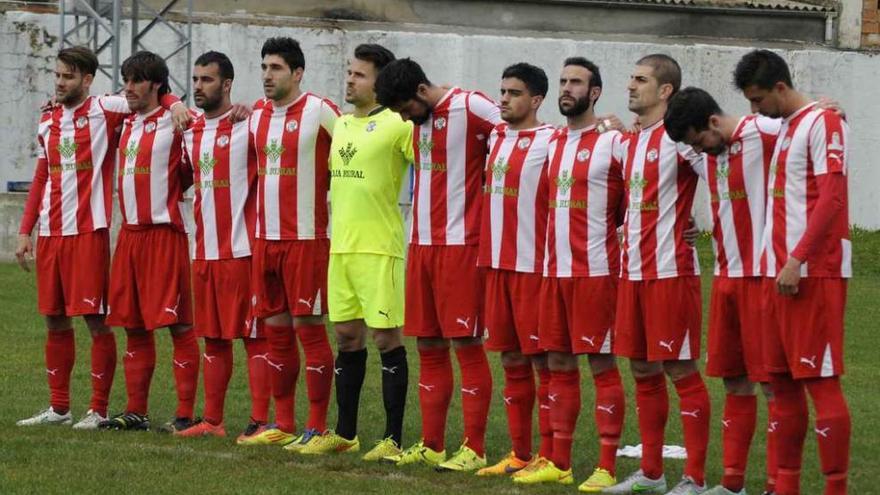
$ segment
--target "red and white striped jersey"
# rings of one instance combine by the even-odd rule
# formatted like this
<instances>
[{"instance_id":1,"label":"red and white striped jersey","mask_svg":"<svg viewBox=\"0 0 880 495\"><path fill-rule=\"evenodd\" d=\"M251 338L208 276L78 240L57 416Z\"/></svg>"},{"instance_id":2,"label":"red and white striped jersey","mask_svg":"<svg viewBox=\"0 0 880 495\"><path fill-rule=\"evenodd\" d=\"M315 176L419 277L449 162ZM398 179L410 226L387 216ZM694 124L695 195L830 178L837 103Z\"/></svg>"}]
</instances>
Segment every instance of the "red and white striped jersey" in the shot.
<instances>
[{"instance_id":1,"label":"red and white striped jersey","mask_svg":"<svg viewBox=\"0 0 880 495\"><path fill-rule=\"evenodd\" d=\"M120 96L90 96L74 108L58 106L42 115L38 133L38 159L30 194L34 200L29 200L19 233L30 234L38 222L40 236L58 236L75 235L109 227L112 213L112 187L114 151L118 141L119 129L124 119L130 112L125 98Z\"/></svg>"},{"instance_id":2,"label":"red and white striped jersey","mask_svg":"<svg viewBox=\"0 0 880 495\"><path fill-rule=\"evenodd\" d=\"M118 174L117 185L120 207L124 225L139 226L169 224L181 232L185 231L180 205L183 201L184 181L189 182L184 176L185 172L182 168L182 136L174 130L171 111L160 106L145 114L132 114L124 120L117 157Z\"/></svg>"},{"instance_id":3,"label":"red and white striped jersey","mask_svg":"<svg viewBox=\"0 0 880 495\"><path fill-rule=\"evenodd\" d=\"M703 160L693 165L699 168L698 173L707 180L709 191L713 224L712 237L715 256L714 275L728 277L753 277L761 275L760 261L762 246L766 198L767 176L781 121L755 115L741 118L724 152L716 156L703 153Z\"/></svg>"},{"instance_id":4,"label":"red and white striped jersey","mask_svg":"<svg viewBox=\"0 0 880 495\"><path fill-rule=\"evenodd\" d=\"M254 236L256 195L256 159L249 135L249 123L245 120L232 124L228 112L220 117L209 119L202 115L198 116L184 135L185 157L192 168L195 193L193 207L195 223L195 246L194 259L213 260L246 257L251 255L251 240Z\"/></svg>"},{"instance_id":5,"label":"red and white striped jersey","mask_svg":"<svg viewBox=\"0 0 880 495\"><path fill-rule=\"evenodd\" d=\"M269 240L301 240L324 239L328 237L328 216L327 197L329 186L328 158L334 124L340 113L336 105L328 99L306 92L288 105L278 108L269 100L258 101L250 118L250 131L257 157L258 174L257 189L257 218L256 237Z\"/></svg>"},{"instance_id":6,"label":"red and white striped jersey","mask_svg":"<svg viewBox=\"0 0 880 495\"><path fill-rule=\"evenodd\" d=\"M494 126L502 122L497 105L481 93L451 88L433 109L428 119L414 130L413 136L415 156L414 168L415 172L411 243L419 245L477 245L479 240L481 189L489 137Z\"/></svg>"},{"instance_id":7,"label":"red and white striped jersey","mask_svg":"<svg viewBox=\"0 0 880 495\"><path fill-rule=\"evenodd\" d=\"M481 266L530 273L542 273L547 220L547 180L546 173L547 151L549 141L555 130L552 126L546 125L524 130L511 130L506 123L497 126L492 132L489 142L490 153L485 168L485 172L479 256L477 263Z\"/></svg>"},{"instance_id":8,"label":"red and white striped jersey","mask_svg":"<svg viewBox=\"0 0 880 495\"><path fill-rule=\"evenodd\" d=\"M549 212L544 275L550 277L580 277L617 276L619 272L620 255L617 228L622 213L623 181L622 161L624 151L622 142L623 136L619 131L598 132L594 125L578 130L560 129L549 143Z\"/></svg>"},{"instance_id":9,"label":"red and white striped jersey","mask_svg":"<svg viewBox=\"0 0 880 495\"><path fill-rule=\"evenodd\" d=\"M621 277L628 280L647 280L699 275L699 267L696 249L684 240L684 232L688 226L698 178L692 164L701 161L700 156L689 147L677 144L668 137L662 120L630 138L624 164L624 178L626 209L624 228Z\"/></svg>"},{"instance_id":10,"label":"red and white striped jersey","mask_svg":"<svg viewBox=\"0 0 880 495\"><path fill-rule=\"evenodd\" d=\"M818 197L817 177L829 173L848 173L848 125L834 111L819 109L812 103L783 120L769 172L766 219L764 234L764 255L762 261L767 276L775 277L804 235ZM852 276L848 216L848 198L844 195L842 213L836 216L809 258L801 266L802 277L819 277L848 278Z\"/></svg>"}]
</instances>

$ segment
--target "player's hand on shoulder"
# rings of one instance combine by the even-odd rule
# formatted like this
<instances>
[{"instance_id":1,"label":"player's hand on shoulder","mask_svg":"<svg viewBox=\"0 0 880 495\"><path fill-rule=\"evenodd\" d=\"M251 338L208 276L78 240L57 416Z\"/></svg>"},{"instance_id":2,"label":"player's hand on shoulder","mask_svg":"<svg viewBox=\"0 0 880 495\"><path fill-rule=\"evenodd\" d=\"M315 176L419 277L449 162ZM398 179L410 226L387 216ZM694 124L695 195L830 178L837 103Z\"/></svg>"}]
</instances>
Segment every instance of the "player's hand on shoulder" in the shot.
<instances>
[{"instance_id":1,"label":"player's hand on shoulder","mask_svg":"<svg viewBox=\"0 0 880 495\"><path fill-rule=\"evenodd\" d=\"M247 120L250 116L253 110L251 106L244 103L236 103L232 105L230 115L230 119L232 123L236 123L242 121Z\"/></svg>"},{"instance_id":2,"label":"player's hand on shoulder","mask_svg":"<svg viewBox=\"0 0 880 495\"><path fill-rule=\"evenodd\" d=\"M172 120L176 131L181 132L188 128L189 125L192 120L192 116L185 104L178 102L171 106Z\"/></svg>"},{"instance_id":3,"label":"player's hand on shoulder","mask_svg":"<svg viewBox=\"0 0 880 495\"><path fill-rule=\"evenodd\" d=\"M622 132L628 132L628 129L624 125L620 118L614 114L605 114L597 116L597 130L602 133L612 130L616 130Z\"/></svg>"},{"instance_id":4,"label":"player's hand on shoulder","mask_svg":"<svg viewBox=\"0 0 880 495\"><path fill-rule=\"evenodd\" d=\"M846 114L839 101L827 96L820 96L817 102L818 108L823 109L830 110L837 114L844 120L846 120Z\"/></svg>"},{"instance_id":5,"label":"player's hand on shoulder","mask_svg":"<svg viewBox=\"0 0 880 495\"><path fill-rule=\"evenodd\" d=\"M687 228L683 231L683 237L686 243L690 246L694 247L699 236L699 230L696 224L695 220L693 216L690 216Z\"/></svg>"}]
</instances>

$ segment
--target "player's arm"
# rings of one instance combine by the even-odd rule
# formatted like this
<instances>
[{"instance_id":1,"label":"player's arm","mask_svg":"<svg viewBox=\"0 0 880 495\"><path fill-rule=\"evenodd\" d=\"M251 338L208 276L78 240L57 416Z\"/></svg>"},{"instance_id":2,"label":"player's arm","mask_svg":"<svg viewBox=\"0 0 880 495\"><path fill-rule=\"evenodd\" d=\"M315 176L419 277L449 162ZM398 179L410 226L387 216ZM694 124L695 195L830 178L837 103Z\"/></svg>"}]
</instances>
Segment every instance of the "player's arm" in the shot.
<instances>
[{"instance_id":1,"label":"player's arm","mask_svg":"<svg viewBox=\"0 0 880 495\"><path fill-rule=\"evenodd\" d=\"M39 217L40 204L48 178L48 160L45 154L44 142L42 136L38 137L39 145L38 157L33 178L26 202L21 222L15 255L19 264L24 271L30 271L27 259L33 257L34 251L31 236L34 227Z\"/></svg>"},{"instance_id":2,"label":"player's arm","mask_svg":"<svg viewBox=\"0 0 880 495\"><path fill-rule=\"evenodd\" d=\"M319 133L319 138L327 139L329 149L337 119L341 116L341 111L330 99L322 99L319 121L320 128ZM331 165L330 160L331 158L328 153L327 161L328 179L327 184L328 190L330 183L330 177L329 177Z\"/></svg>"},{"instance_id":3,"label":"player's arm","mask_svg":"<svg viewBox=\"0 0 880 495\"><path fill-rule=\"evenodd\" d=\"M706 157L705 153L698 153L690 146L681 143L677 143L677 147L679 155L679 162L680 166L688 166L693 173L704 180L708 183L708 175ZM687 244L693 247L696 243L700 233L692 213L689 217L687 226L683 232L683 238Z\"/></svg>"},{"instance_id":4,"label":"player's arm","mask_svg":"<svg viewBox=\"0 0 880 495\"><path fill-rule=\"evenodd\" d=\"M821 243L837 215L844 213L846 208L847 181L846 176L846 130L839 114L824 111L810 129L809 144L809 154L814 165L817 187L817 198L813 209L808 216L806 229L803 236L790 254L783 268L776 279L778 291L784 295L794 295L798 293L798 286L801 275L801 265L814 254L816 249Z\"/></svg>"}]
</instances>

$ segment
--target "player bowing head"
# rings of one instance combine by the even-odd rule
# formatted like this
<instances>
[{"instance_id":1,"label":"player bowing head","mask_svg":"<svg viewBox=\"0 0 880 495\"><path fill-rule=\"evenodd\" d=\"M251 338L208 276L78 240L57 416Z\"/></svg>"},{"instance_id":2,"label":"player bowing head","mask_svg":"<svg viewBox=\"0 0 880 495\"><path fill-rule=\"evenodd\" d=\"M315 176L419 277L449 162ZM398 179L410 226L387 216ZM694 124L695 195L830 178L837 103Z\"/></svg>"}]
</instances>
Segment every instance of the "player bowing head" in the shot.
<instances>
[{"instance_id":1,"label":"player bowing head","mask_svg":"<svg viewBox=\"0 0 880 495\"><path fill-rule=\"evenodd\" d=\"M546 74L541 68L525 63L517 63L506 68L502 74L500 103L501 117L512 126L518 127L526 122L530 128L537 124L536 114L546 96L548 88L548 80Z\"/></svg>"},{"instance_id":2,"label":"player bowing head","mask_svg":"<svg viewBox=\"0 0 880 495\"><path fill-rule=\"evenodd\" d=\"M670 100L664 119L668 135L674 141L689 145L697 152L704 152L714 156L722 153L726 150L728 141L733 134L738 123L738 119L727 118L711 95L700 88L688 87L673 96Z\"/></svg>"},{"instance_id":3,"label":"player bowing head","mask_svg":"<svg viewBox=\"0 0 880 495\"><path fill-rule=\"evenodd\" d=\"M380 104L400 114L403 119L411 121L418 125L424 123L430 115L433 106L429 101L440 98L433 98L437 94L442 95L446 91L442 88L434 85L430 82L419 64L407 58L394 61L384 68L377 78L375 85L377 100Z\"/></svg>"},{"instance_id":4,"label":"player bowing head","mask_svg":"<svg viewBox=\"0 0 880 495\"><path fill-rule=\"evenodd\" d=\"M261 50L262 63L261 64L264 94L268 98L276 102L289 102L299 95L299 88L304 73L305 63L304 55L298 41L288 37L275 37L267 39Z\"/></svg>"},{"instance_id":5,"label":"player bowing head","mask_svg":"<svg viewBox=\"0 0 880 495\"><path fill-rule=\"evenodd\" d=\"M752 113L758 113L773 118L780 118L784 116L783 108L789 102L801 96L795 91L788 65L780 56L768 50L756 50L744 56L737 65L734 72L734 84L750 102Z\"/></svg>"}]
</instances>

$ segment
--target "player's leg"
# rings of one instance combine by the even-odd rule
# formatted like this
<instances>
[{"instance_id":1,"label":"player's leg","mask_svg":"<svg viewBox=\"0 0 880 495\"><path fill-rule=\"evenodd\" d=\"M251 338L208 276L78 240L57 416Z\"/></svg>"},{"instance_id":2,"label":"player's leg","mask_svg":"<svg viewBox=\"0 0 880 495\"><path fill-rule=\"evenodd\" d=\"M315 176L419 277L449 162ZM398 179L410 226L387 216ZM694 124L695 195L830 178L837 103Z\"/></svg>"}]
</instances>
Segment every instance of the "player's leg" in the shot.
<instances>
[{"instance_id":1,"label":"player's leg","mask_svg":"<svg viewBox=\"0 0 880 495\"><path fill-rule=\"evenodd\" d=\"M595 396L594 417L599 436L599 457L592 475L578 489L583 492L599 492L605 488L616 484L616 454L620 441L625 415L625 397L621 378L616 363L616 357L609 353L592 353L588 355L591 373L595 389Z\"/></svg>"},{"instance_id":2,"label":"player's leg","mask_svg":"<svg viewBox=\"0 0 880 495\"><path fill-rule=\"evenodd\" d=\"M85 322L90 331L92 341L91 352L91 375L92 393L89 409L85 415L73 428L80 429L94 429L102 421L106 420L108 416L108 406L110 393L114 378L117 361L117 352L115 336L110 327L106 325L104 315L93 314L83 316Z\"/></svg>"},{"instance_id":3,"label":"player's leg","mask_svg":"<svg viewBox=\"0 0 880 495\"><path fill-rule=\"evenodd\" d=\"M373 449L364 456L364 460L371 461L398 454L402 445L403 425L408 386L409 371L406 350L403 344L401 328L372 328L372 333L374 342L380 354L382 374L382 386L383 404L386 416L386 426L383 438ZM399 308L402 314L402 300Z\"/></svg>"},{"instance_id":4,"label":"player's leg","mask_svg":"<svg viewBox=\"0 0 880 495\"><path fill-rule=\"evenodd\" d=\"M247 362L249 389L251 400L251 410L248 424L244 431L236 440L237 445L245 445L251 439L267 430L268 418L268 412L272 394L270 375L270 368L268 364L269 349L266 337L262 335L263 331L252 337L243 338ZM264 325L255 318L250 321L250 326L257 328L264 328Z\"/></svg>"}]
</instances>

